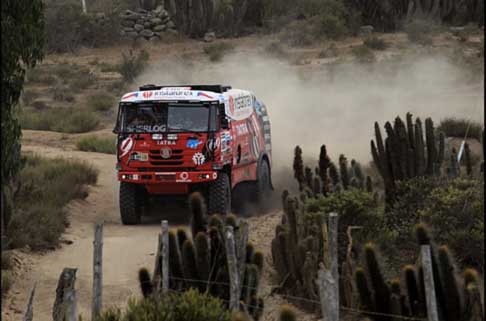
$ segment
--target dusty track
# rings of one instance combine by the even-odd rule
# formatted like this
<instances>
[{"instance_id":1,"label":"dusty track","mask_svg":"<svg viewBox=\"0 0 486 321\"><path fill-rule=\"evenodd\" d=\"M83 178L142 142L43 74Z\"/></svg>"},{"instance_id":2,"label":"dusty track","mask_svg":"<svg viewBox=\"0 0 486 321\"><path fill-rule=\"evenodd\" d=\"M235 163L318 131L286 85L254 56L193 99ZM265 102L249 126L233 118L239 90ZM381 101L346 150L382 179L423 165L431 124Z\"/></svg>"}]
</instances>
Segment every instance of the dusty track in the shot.
<instances>
[{"instance_id":1,"label":"dusty track","mask_svg":"<svg viewBox=\"0 0 486 321\"><path fill-rule=\"evenodd\" d=\"M129 297L139 297L140 293L137 278L137 270L145 265L150 271L153 267L157 236L160 230L159 225L162 215L157 215L145 218L142 225L134 227L121 225L116 204L116 190L117 182L114 175L115 159L113 155L75 151L72 146L73 137L65 137L62 149L55 141L59 142L60 134L45 132L24 131L23 151L36 153L46 157L60 157L84 160L99 169L98 183L90 188L89 195L85 200L72 202L68 207L70 226L64 235L62 244L59 249L41 254L26 252L18 253L24 263L15 280L14 288L4 302L2 314L2 320L19 320L27 302L30 289L37 281L37 288L34 303L34 315L36 320L43 321L52 320L51 313L58 277L64 267L78 267L76 286L78 298L78 312L85 320L90 318L92 283L92 257L93 223L104 221L103 270L103 298L105 306L114 305L123 306ZM259 250L264 252L266 259L266 266L263 277L261 291L262 295L267 298L263 320L275 320L278 313L279 304L286 303L278 297L269 296L273 282L273 271L271 264L270 242L274 232L274 228L281 216L279 210L266 215L249 218L250 238ZM174 209L165 215L173 228L187 224L188 213L180 209ZM308 316L304 320L309 320L312 316Z\"/></svg>"}]
</instances>

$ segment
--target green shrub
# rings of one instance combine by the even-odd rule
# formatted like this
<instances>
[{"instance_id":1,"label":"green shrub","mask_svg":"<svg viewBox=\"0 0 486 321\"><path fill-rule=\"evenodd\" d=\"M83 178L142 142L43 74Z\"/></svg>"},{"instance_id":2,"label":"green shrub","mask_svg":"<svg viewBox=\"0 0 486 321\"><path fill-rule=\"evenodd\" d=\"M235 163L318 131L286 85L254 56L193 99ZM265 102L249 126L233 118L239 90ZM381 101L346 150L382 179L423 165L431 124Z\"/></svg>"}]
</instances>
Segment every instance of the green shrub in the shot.
<instances>
[{"instance_id":1,"label":"green shrub","mask_svg":"<svg viewBox=\"0 0 486 321\"><path fill-rule=\"evenodd\" d=\"M363 233L361 233L361 241L365 242L373 240L381 229L383 221L383 210L382 206L376 203L372 194L363 190L351 188L353 189L343 191L339 193L331 193L326 197L320 196L317 198L310 198L305 202L304 207L306 213L311 216L316 215L327 215L332 212L339 213L339 257L341 263L344 260L347 246L347 238L346 233L348 226L361 226Z\"/></svg>"},{"instance_id":2,"label":"green shrub","mask_svg":"<svg viewBox=\"0 0 486 321\"><path fill-rule=\"evenodd\" d=\"M407 34L408 38L411 42L416 43L423 45L428 45L432 44L432 39L431 34L438 29L437 27L432 21L417 19L411 21L405 25L405 31Z\"/></svg>"},{"instance_id":3,"label":"green shrub","mask_svg":"<svg viewBox=\"0 0 486 321\"><path fill-rule=\"evenodd\" d=\"M209 56L210 61L215 62L220 61L223 57L226 54L233 49L232 45L228 43L223 42L219 42L217 43L211 44L204 46L204 53Z\"/></svg>"},{"instance_id":4,"label":"green shrub","mask_svg":"<svg viewBox=\"0 0 486 321\"><path fill-rule=\"evenodd\" d=\"M80 139L76 144L78 149L82 151L96 152L101 153L112 154L116 154L116 145L114 139L106 138L102 138L95 136L88 136Z\"/></svg>"},{"instance_id":5,"label":"green shrub","mask_svg":"<svg viewBox=\"0 0 486 321\"><path fill-rule=\"evenodd\" d=\"M69 89L73 92L79 92L86 89L90 87L91 84L93 84L93 79L90 78L92 77L87 77L83 75L76 77L70 81L69 85Z\"/></svg>"},{"instance_id":6,"label":"green shrub","mask_svg":"<svg viewBox=\"0 0 486 321\"><path fill-rule=\"evenodd\" d=\"M389 257L401 264L405 263L393 254L398 252L403 253L412 252L415 245L413 236L414 226L418 223L423 222L430 226L433 233L433 238L440 244L447 244L453 251L460 264L464 266L471 266L482 270L484 266L484 259L483 255L484 243L479 241L484 238L484 225L483 188L482 181L470 179L461 179L447 180L431 177L419 177L397 183L397 199L393 206L385 216L387 222L388 230L383 233L384 238L382 245Z\"/></svg>"},{"instance_id":7,"label":"green shrub","mask_svg":"<svg viewBox=\"0 0 486 321\"><path fill-rule=\"evenodd\" d=\"M40 112L25 108L21 112L19 115L20 126L25 129L38 130L45 130L68 133L80 133L92 131L99 125L100 121L99 117L92 112L84 110L77 110L73 112L71 109L65 108L48 108L44 111Z\"/></svg>"},{"instance_id":8,"label":"green shrub","mask_svg":"<svg viewBox=\"0 0 486 321\"><path fill-rule=\"evenodd\" d=\"M359 63L370 63L375 61L376 59L374 52L369 48L367 46L361 45L363 46L357 46L352 49L352 53Z\"/></svg>"},{"instance_id":9,"label":"green shrub","mask_svg":"<svg viewBox=\"0 0 486 321\"><path fill-rule=\"evenodd\" d=\"M84 198L88 195L84 184L96 184L98 173L92 166L82 162L62 159L49 159L36 156L28 156L24 158L25 164L19 175L19 187L14 199L13 213L8 222L6 231L7 243L10 248L22 247L28 245L34 249L40 249L55 246L64 230L67 223L65 207L69 201L79 198Z\"/></svg>"},{"instance_id":10,"label":"green shrub","mask_svg":"<svg viewBox=\"0 0 486 321\"><path fill-rule=\"evenodd\" d=\"M73 52L82 46L91 47L98 47L115 43L119 38L118 31L118 22L116 14L111 14L104 20L103 24L99 23L94 15L82 13L81 2L73 0L59 1L49 1L46 3L45 14L47 42L47 50L51 52Z\"/></svg>"},{"instance_id":11,"label":"green shrub","mask_svg":"<svg viewBox=\"0 0 486 321\"><path fill-rule=\"evenodd\" d=\"M51 73L47 71L47 68L43 67L36 67L38 68L29 69L26 73L26 83L33 83L47 85L52 85L57 81L56 77L51 74Z\"/></svg>"},{"instance_id":12,"label":"green shrub","mask_svg":"<svg viewBox=\"0 0 486 321\"><path fill-rule=\"evenodd\" d=\"M148 64L149 56L148 52L144 50L139 51L138 54L134 54L131 49L128 53L124 52L122 54L122 62L118 66L118 71L122 76L125 82L130 83L143 72L147 65Z\"/></svg>"},{"instance_id":13,"label":"green shrub","mask_svg":"<svg viewBox=\"0 0 486 321\"><path fill-rule=\"evenodd\" d=\"M335 15L330 13L323 13L319 18L319 29L320 33L326 37L326 38L335 40L339 39L343 37L347 34L347 30L344 19L339 15Z\"/></svg>"},{"instance_id":14,"label":"green shrub","mask_svg":"<svg viewBox=\"0 0 486 321\"><path fill-rule=\"evenodd\" d=\"M106 112L112 109L114 105L115 100L114 97L108 94L104 93L97 93L89 96L88 99L87 103L90 109L94 111L102 112Z\"/></svg>"},{"instance_id":15,"label":"green shrub","mask_svg":"<svg viewBox=\"0 0 486 321\"><path fill-rule=\"evenodd\" d=\"M182 293L172 292L157 299L150 298L138 300L130 300L126 309L123 313L118 309L112 308L102 313L98 321L128 321L133 320L156 321L197 321L201 320L208 321L231 321L231 313L222 307L223 303L219 299L212 297L208 294L203 294L193 289Z\"/></svg>"},{"instance_id":16,"label":"green shrub","mask_svg":"<svg viewBox=\"0 0 486 321\"><path fill-rule=\"evenodd\" d=\"M437 130L444 133L446 137L451 137L464 138L467 131L467 136L470 138L475 138L480 141L482 133L482 127L483 127L481 123L461 118L456 118L450 117L442 120L438 125ZM469 130L467 129L469 125Z\"/></svg>"},{"instance_id":17,"label":"green shrub","mask_svg":"<svg viewBox=\"0 0 486 321\"><path fill-rule=\"evenodd\" d=\"M384 40L379 38L375 36L371 36L373 37L369 37L364 40L364 45L369 48L371 49L378 50L383 50L387 49L388 45Z\"/></svg>"},{"instance_id":18,"label":"green shrub","mask_svg":"<svg viewBox=\"0 0 486 321\"><path fill-rule=\"evenodd\" d=\"M115 64L101 63L100 62L99 67L101 72L117 72L119 70L119 66Z\"/></svg>"},{"instance_id":19,"label":"green shrub","mask_svg":"<svg viewBox=\"0 0 486 321\"><path fill-rule=\"evenodd\" d=\"M75 99L68 87L63 85L57 84L59 85L54 86L51 90L53 94L53 98L55 101L68 102L73 102Z\"/></svg>"},{"instance_id":20,"label":"green shrub","mask_svg":"<svg viewBox=\"0 0 486 321\"><path fill-rule=\"evenodd\" d=\"M265 48L264 48L266 52L272 56L279 58L286 57L288 55L280 41L272 41L274 42L270 42L267 46L266 44Z\"/></svg>"}]
</instances>

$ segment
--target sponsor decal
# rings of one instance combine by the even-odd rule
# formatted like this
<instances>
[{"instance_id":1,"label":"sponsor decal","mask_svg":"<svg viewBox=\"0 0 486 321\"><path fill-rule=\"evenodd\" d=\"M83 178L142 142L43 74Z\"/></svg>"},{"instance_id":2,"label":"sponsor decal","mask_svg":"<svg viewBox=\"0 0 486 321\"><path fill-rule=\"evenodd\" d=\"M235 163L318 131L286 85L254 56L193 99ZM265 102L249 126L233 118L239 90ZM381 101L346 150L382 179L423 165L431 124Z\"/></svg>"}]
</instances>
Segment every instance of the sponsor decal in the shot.
<instances>
[{"instance_id":1,"label":"sponsor decal","mask_svg":"<svg viewBox=\"0 0 486 321\"><path fill-rule=\"evenodd\" d=\"M165 125L130 125L132 126L127 126L126 130L132 132L140 132L155 133L167 130Z\"/></svg>"},{"instance_id":2,"label":"sponsor decal","mask_svg":"<svg viewBox=\"0 0 486 321\"><path fill-rule=\"evenodd\" d=\"M243 135L248 134L248 128L246 124L244 123L236 125L236 131L237 135Z\"/></svg>"},{"instance_id":3,"label":"sponsor decal","mask_svg":"<svg viewBox=\"0 0 486 321\"><path fill-rule=\"evenodd\" d=\"M219 148L221 142L220 138L216 137L218 138L213 138L208 140L206 144L207 149L211 151L215 151L218 147Z\"/></svg>"},{"instance_id":4,"label":"sponsor decal","mask_svg":"<svg viewBox=\"0 0 486 321\"><path fill-rule=\"evenodd\" d=\"M157 141L156 144L159 145L176 145L176 141L168 140L159 140L161 141Z\"/></svg>"},{"instance_id":5,"label":"sponsor decal","mask_svg":"<svg viewBox=\"0 0 486 321\"><path fill-rule=\"evenodd\" d=\"M130 93L123 96L122 98L123 100L126 99L133 98L133 97L137 98L139 93L137 92L133 92L135 93Z\"/></svg>"},{"instance_id":6,"label":"sponsor decal","mask_svg":"<svg viewBox=\"0 0 486 321\"><path fill-rule=\"evenodd\" d=\"M192 158L193 161L196 165L200 165L204 164L205 160L205 156L202 153L198 152L199 153L195 153Z\"/></svg>"},{"instance_id":7,"label":"sponsor decal","mask_svg":"<svg viewBox=\"0 0 486 321\"><path fill-rule=\"evenodd\" d=\"M199 92L198 91L197 96L201 96L211 99L215 98L203 92Z\"/></svg>"},{"instance_id":8,"label":"sponsor decal","mask_svg":"<svg viewBox=\"0 0 486 321\"><path fill-rule=\"evenodd\" d=\"M153 94L153 92L151 91L144 91L143 94L142 94L145 99L150 98Z\"/></svg>"},{"instance_id":9,"label":"sponsor decal","mask_svg":"<svg viewBox=\"0 0 486 321\"><path fill-rule=\"evenodd\" d=\"M203 143L203 142L197 139L189 139L187 142L186 147L193 149L197 149L199 145Z\"/></svg>"},{"instance_id":10,"label":"sponsor decal","mask_svg":"<svg viewBox=\"0 0 486 321\"><path fill-rule=\"evenodd\" d=\"M160 154L163 159L168 159L170 158L172 154L172 150L170 148L166 147L167 148L163 148L160 150Z\"/></svg>"},{"instance_id":11,"label":"sponsor decal","mask_svg":"<svg viewBox=\"0 0 486 321\"><path fill-rule=\"evenodd\" d=\"M231 95L229 98L229 110L231 115L233 115L235 111L234 99Z\"/></svg>"},{"instance_id":12,"label":"sponsor decal","mask_svg":"<svg viewBox=\"0 0 486 321\"><path fill-rule=\"evenodd\" d=\"M129 137L122 141L122 142L120 146L120 157L123 157L128 154L131 150L134 144L133 138Z\"/></svg>"},{"instance_id":13,"label":"sponsor decal","mask_svg":"<svg viewBox=\"0 0 486 321\"><path fill-rule=\"evenodd\" d=\"M193 91L178 87L174 87L176 88L170 88L164 89L160 91L157 91L154 93L154 97L165 97L184 96L193 96Z\"/></svg>"}]
</instances>

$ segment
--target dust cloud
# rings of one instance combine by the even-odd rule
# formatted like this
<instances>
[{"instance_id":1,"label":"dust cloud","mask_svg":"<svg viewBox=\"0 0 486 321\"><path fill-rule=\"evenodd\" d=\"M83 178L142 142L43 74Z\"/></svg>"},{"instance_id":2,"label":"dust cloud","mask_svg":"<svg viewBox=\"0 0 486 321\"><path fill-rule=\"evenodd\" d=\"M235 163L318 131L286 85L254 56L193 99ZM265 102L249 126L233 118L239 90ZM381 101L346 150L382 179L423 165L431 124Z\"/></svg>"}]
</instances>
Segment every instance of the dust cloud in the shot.
<instances>
[{"instance_id":1,"label":"dust cloud","mask_svg":"<svg viewBox=\"0 0 486 321\"><path fill-rule=\"evenodd\" d=\"M273 160L274 172L291 167L294 146L299 145L303 148L305 161L313 161L317 158L321 144L326 144L332 160L336 160L342 152L350 159L354 158L366 164L370 159L370 141L373 137L373 125L376 120L383 126L385 121L392 120L399 115L403 119L408 111L423 120L430 115L437 124L443 117L456 116L483 122L483 83L471 83L463 70L453 65L444 56L411 56L392 61L386 61L365 65L352 62L328 65L320 64L292 66L285 62L256 53L241 52L224 57L223 61L216 63L179 58L163 60L150 67L150 71L140 77L137 83L174 84L203 83L215 84L220 83L252 91L268 107L272 128Z\"/></svg>"}]
</instances>

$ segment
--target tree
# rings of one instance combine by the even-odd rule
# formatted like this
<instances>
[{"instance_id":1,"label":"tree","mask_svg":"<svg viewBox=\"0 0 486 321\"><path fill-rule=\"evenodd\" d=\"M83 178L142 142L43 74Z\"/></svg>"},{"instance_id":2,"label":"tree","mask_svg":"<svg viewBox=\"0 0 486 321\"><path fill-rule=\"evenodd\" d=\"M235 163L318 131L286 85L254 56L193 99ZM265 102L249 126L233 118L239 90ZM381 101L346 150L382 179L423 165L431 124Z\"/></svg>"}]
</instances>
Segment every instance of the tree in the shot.
<instances>
[{"instance_id":1,"label":"tree","mask_svg":"<svg viewBox=\"0 0 486 321\"><path fill-rule=\"evenodd\" d=\"M2 163L1 178L3 187L13 179L20 169L20 138L21 134L20 127L15 115L15 111L23 86L26 69L34 67L43 57L45 38L43 2L39 0L2 0L1 13L2 58L1 93L1 159ZM2 220L4 213L4 203L5 199L4 188L2 188Z\"/></svg>"}]
</instances>

